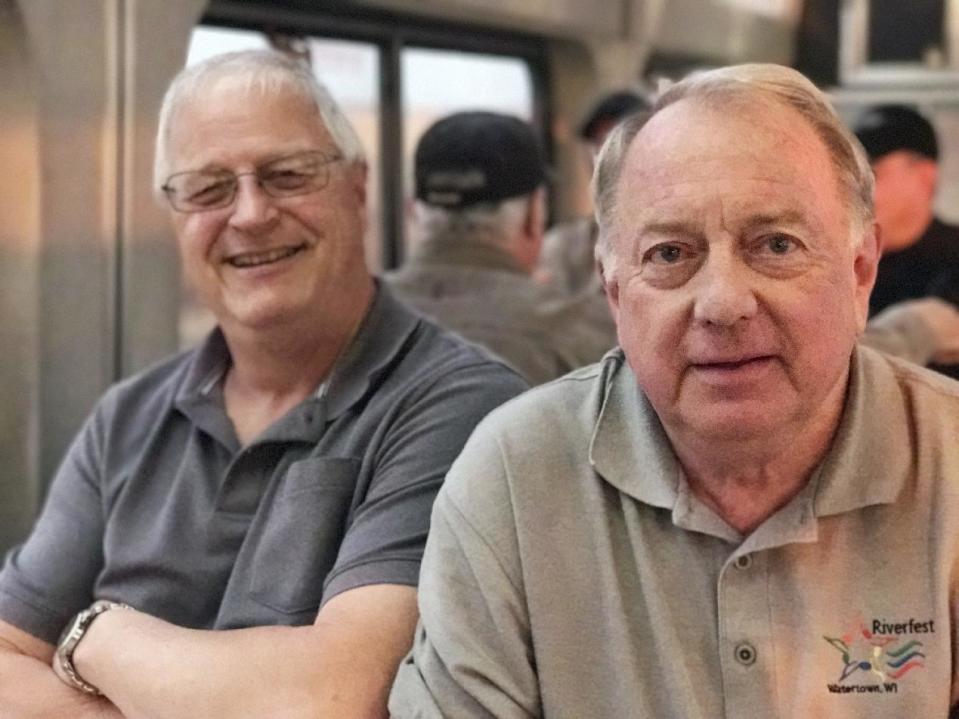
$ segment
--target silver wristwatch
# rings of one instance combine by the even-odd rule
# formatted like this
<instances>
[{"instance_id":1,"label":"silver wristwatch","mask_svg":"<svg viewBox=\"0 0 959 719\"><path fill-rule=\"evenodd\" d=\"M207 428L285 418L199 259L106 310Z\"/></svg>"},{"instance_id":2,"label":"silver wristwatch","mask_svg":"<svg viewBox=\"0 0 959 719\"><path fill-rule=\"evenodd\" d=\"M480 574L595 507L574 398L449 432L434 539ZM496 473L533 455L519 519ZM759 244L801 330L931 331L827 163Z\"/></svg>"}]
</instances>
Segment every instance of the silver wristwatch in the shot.
<instances>
[{"instance_id":1,"label":"silver wristwatch","mask_svg":"<svg viewBox=\"0 0 959 719\"><path fill-rule=\"evenodd\" d=\"M94 620L103 613L113 609L130 609L130 605L106 600L98 600L88 608L80 612L68 623L59 640L56 652L56 660L66 682L69 686L91 695L97 696L101 695L100 690L83 679L78 673L74 664L73 657L77 647Z\"/></svg>"}]
</instances>

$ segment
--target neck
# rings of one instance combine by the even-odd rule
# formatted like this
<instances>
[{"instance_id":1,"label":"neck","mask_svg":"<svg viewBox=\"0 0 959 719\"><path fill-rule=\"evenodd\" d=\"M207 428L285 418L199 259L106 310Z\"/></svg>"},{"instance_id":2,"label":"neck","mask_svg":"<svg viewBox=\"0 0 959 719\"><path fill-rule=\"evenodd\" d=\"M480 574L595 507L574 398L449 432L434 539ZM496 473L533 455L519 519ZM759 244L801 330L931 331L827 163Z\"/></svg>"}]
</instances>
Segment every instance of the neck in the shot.
<instances>
[{"instance_id":1,"label":"neck","mask_svg":"<svg viewBox=\"0 0 959 719\"><path fill-rule=\"evenodd\" d=\"M317 321L315 317L287 326L272 327L268 330L243 328L223 328L231 356L232 363L225 380L224 393L227 413L233 423L241 443L246 444L288 411L312 394L330 374L338 359L351 343L372 302L372 284L369 291L340 306L324 307L324 321Z\"/></svg>"},{"instance_id":2,"label":"neck","mask_svg":"<svg viewBox=\"0 0 959 719\"><path fill-rule=\"evenodd\" d=\"M724 440L704 439L694 433L667 433L685 473L692 493L732 527L744 535L748 535L803 489L826 454L838 427L844 402L845 386L843 381L838 397L832 397L816 416L815 421L798 428L784 427L771 438L770 433L754 438L732 437Z\"/></svg>"},{"instance_id":3,"label":"neck","mask_svg":"<svg viewBox=\"0 0 959 719\"><path fill-rule=\"evenodd\" d=\"M925 207L920 210L903 218L898 222L883 229L882 237L883 243L883 252L893 252L905 249L916 243L921 237L934 218L932 207Z\"/></svg>"}]
</instances>

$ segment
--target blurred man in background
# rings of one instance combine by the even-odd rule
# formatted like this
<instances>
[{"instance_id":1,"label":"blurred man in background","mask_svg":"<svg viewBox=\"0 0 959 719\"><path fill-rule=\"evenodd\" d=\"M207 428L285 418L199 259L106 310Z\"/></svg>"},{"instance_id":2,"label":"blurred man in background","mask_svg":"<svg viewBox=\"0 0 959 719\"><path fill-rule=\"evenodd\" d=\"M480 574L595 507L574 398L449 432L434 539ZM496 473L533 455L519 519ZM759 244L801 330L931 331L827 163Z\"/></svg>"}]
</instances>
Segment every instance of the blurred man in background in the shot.
<instances>
[{"instance_id":1,"label":"blurred man in background","mask_svg":"<svg viewBox=\"0 0 959 719\"><path fill-rule=\"evenodd\" d=\"M545 155L532 126L518 118L491 112L464 112L445 117L430 127L420 140L415 153L416 196L413 229L418 238L411 255L399 270L385 276L398 297L444 326L498 354L535 385L597 360L610 346L581 310L582 302L568 299L535 283L530 276L540 256L547 212Z\"/></svg>"},{"instance_id":2,"label":"blurred man in background","mask_svg":"<svg viewBox=\"0 0 959 719\"><path fill-rule=\"evenodd\" d=\"M870 299L870 313L874 315L908 300L933 298L959 305L959 228L935 217L934 203L939 176L939 144L931 123L913 108L897 105L887 105L869 109L857 121L854 132L867 152L875 174L875 214L880 230L882 253L875 286ZM959 376L959 315L938 300L906 304L909 312L899 324L912 338L910 344L915 348L927 346L926 359L951 376ZM924 357L912 357L922 362Z\"/></svg>"}]
</instances>

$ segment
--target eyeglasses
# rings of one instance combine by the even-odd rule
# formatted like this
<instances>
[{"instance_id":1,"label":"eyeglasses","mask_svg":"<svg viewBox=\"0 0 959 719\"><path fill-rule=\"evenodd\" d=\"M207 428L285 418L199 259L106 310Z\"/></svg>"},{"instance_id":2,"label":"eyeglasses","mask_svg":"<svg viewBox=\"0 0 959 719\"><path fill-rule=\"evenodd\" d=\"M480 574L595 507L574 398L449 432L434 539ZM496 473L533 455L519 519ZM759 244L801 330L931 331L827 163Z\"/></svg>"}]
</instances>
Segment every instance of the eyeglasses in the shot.
<instances>
[{"instance_id":1,"label":"eyeglasses","mask_svg":"<svg viewBox=\"0 0 959 719\"><path fill-rule=\"evenodd\" d=\"M238 178L244 175L254 175L259 186L271 197L279 199L312 193L322 189L329 183L331 163L344 159L339 155L330 155L320 151L308 151L273 160L258 167L253 172L235 173L225 170L210 170L188 171L171 175L161 188L175 211L187 213L219 209L230 205L235 199L239 183Z\"/></svg>"}]
</instances>

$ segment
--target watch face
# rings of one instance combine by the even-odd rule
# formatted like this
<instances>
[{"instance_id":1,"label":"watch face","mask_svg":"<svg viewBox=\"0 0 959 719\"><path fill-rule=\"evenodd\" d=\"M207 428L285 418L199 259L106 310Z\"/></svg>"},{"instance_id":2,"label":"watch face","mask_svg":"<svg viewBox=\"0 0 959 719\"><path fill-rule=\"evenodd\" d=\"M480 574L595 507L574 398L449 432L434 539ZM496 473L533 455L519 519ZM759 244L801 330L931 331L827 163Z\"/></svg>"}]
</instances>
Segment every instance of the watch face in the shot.
<instances>
[{"instance_id":1,"label":"watch face","mask_svg":"<svg viewBox=\"0 0 959 719\"><path fill-rule=\"evenodd\" d=\"M62 646L78 625L81 619L79 613L71 619L64 628L57 642L58 646Z\"/></svg>"},{"instance_id":2,"label":"watch face","mask_svg":"<svg viewBox=\"0 0 959 719\"><path fill-rule=\"evenodd\" d=\"M67 624L58 641L58 652L65 653L70 653L82 634L82 629L84 625L89 619L90 612L88 609L80 612Z\"/></svg>"}]
</instances>

